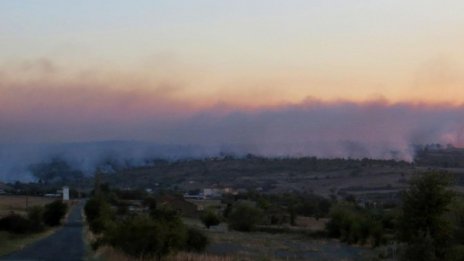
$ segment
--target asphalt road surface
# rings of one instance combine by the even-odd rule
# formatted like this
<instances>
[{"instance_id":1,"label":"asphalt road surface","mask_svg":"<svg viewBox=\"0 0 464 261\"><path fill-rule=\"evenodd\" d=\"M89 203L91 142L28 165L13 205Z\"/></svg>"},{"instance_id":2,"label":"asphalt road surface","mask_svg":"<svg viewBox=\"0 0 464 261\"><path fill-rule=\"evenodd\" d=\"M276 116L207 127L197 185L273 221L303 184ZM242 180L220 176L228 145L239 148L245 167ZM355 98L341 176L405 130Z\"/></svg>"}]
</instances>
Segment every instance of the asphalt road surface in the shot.
<instances>
[{"instance_id":1,"label":"asphalt road surface","mask_svg":"<svg viewBox=\"0 0 464 261\"><path fill-rule=\"evenodd\" d=\"M3 257L0 257L0 260L48 260L58 261L62 260L65 261L83 260L85 250L83 238L83 222L81 214L83 203L82 202L77 205L73 206L67 220L62 228L61 228L51 235L30 245L19 251Z\"/></svg>"}]
</instances>

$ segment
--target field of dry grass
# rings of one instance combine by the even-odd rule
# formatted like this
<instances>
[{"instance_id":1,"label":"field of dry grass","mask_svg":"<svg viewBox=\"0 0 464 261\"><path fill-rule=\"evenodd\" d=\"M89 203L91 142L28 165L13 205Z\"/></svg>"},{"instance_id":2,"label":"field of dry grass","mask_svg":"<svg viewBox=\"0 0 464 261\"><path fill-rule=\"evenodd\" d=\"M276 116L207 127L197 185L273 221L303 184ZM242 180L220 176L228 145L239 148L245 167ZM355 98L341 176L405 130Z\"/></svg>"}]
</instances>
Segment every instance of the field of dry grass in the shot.
<instances>
[{"instance_id":1,"label":"field of dry grass","mask_svg":"<svg viewBox=\"0 0 464 261\"><path fill-rule=\"evenodd\" d=\"M272 228L287 230L288 232L277 233L257 232L240 232L227 229L227 225L225 223L207 230L202 223L196 219L182 219L185 224L201 230L207 234L211 243L208 247L206 252L210 255L217 256L225 256L240 257L239 260L341 260L362 260L374 253L369 248L346 245L336 240L315 238L308 236L306 232L312 232L324 229L327 219L322 218L318 220L314 218L302 217L298 217L297 222L298 226L268 226Z\"/></svg>"},{"instance_id":2,"label":"field of dry grass","mask_svg":"<svg viewBox=\"0 0 464 261\"><path fill-rule=\"evenodd\" d=\"M249 233L233 231L216 231L212 229L208 230L204 229L211 241L211 245L207 248L207 253L214 255L238 256L252 260L351 260L363 260L372 254L371 250L367 248L347 245L336 240L311 238L303 233L276 233L254 232ZM306 222L315 223L313 220L305 220Z\"/></svg>"},{"instance_id":3,"label":"field of dry grass","mask_svg":"<svg viewBox=\"0 0 464 261\"><path fill-rule=\"evenodd\" d=\"M193 253L189 253L181 252L164 258L161 260L168 261L248 261L257 260L250 258L246 257L232 256L234 255L227 256L223 256L207 254ZM100 260L123 261L145 261L158 260L154 257L146 258L136 258L128 256L113 248L109 247L100 247L94 254L90 259L95 260ZM264 259L270 261L274 261L274 259Z\"/></svg>"},{"instance_id":4,"label":"field of dry grass","mask_svg":"<svg viewBox=\"0 0 464 261\"><path fill-rule=\"evenodd\" d=\"M6 195L2 195L0 198L0 217L9 213L13 212L21 214L24 214L26 210L26 206L31 207L31 206L44 205L51 202L56 199L51 198L41 197L26 196Z\"/></svg>"},{"instance_id":5,"label":"field of dry grass","mask_svg":"<svg viewBox=\"0 0 464 261\"><path fill-rule=\"evenodd\" d=\"M40 233L21 235L17 235L2 231L0 231L0 257L2 256L21 249L30 244L36 241L46 237L53 233L56 230L52 229L49 229L45 231Z\"/></svg>"}]
</instances>

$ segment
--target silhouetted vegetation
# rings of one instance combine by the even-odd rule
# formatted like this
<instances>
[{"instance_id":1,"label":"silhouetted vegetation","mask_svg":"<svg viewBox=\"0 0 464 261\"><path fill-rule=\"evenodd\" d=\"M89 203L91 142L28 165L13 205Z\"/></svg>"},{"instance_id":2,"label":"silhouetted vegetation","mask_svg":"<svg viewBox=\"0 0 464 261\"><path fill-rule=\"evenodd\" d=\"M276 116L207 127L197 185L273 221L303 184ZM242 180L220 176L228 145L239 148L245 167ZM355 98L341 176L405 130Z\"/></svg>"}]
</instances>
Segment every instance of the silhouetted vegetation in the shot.
<instances>
[{"instance_id":1,"label":"silhouetted vegetation","mask_svg":"<svg viewBox=\"0 0 464 261\"><path fill-rule=\"evenodd\" d=\"M44 220L44 207L40 206L32 206L34 207L30 207L27 211L27 216L32 225L35 229L36 231L40 231L44 229L45 225Z\"/></svg>"},{"instance_id":2,"label":"silhouetted vegetation","mask_svg":"<svg viewBox=\"0 0 464 261\"><path fill-rule=\"evenodd\" d=\"M185 250L187 251L196 252L203 252L206 248L209 243L209 241L205 234L198 230L193 228L188 228L187 233L187 238L185 246Z\"/></svg>"},{"instance_id":3,"label":"silhouetted vegetation","mask_svg":"<svg viewBox=\"0 0 464 261\"><path fill-rule=\"evenodd\" d=\"M67 205L60 200L56 200L56 201L46 205L45 206L43 214L43 220L46 225L51 226L56 226L61 224L61 221L64 217L67 211Z\"/></svg>"},{"instance_id":4,"label":"silhouetted vegetation","mask_svg":"<svg viewBox=\"0 0 464 261\"><path fill-rule=\"evenodd\" d=\"M213 210L209 209L206 209L202 214L200 218L202 222L208 229L212 226L215 226L219 224L220 222L220 218Z\"/></svg>"},{"instance_id":5,"label":"silhouetted vegetation","mask_svg":"<svg viewBox=\"0 0 464 261\"><path fill-rule=\"evenodd\" d=\"M0 219L0 230L6 231L12 233L19 234L30 233L35 231L32 222L28 219L18 214L16 214L12 213Z\"/></svg>"},{"instance_id":6,"label":"silhouetted vegetation","mask_svg":"<svg viewBox=\"0 0 464 261\"><path fill-rule=\"evenodd\" d=\"M109 203L101 196L94 196L87 201L84 209L88 224L91 231L96 234L99 234L105 231L111 223L114 218L114 214Z\"/></svg>"},{"instance_id":7,"label":"silhouetted vegetation","mask_svg":"<svg viewBox=\"0 0 464 261\"><path fill-rule=\"evenodd\" d=\"M1 218L0 219L0 230L9 232L15 234L21 234L34 233L39 232L44 230L46 226L55 226L59 225L67 210L67 205L58 200L43 206L36 206L30 207L27 211L27 216L19 215L21 214L11 213Z\"/></svg>"},{"instance_id":8,"label":"silhouetted vegetation","mask_svg":"<svg viewBox=\"0 0 464 261\"><path fill-rule=\"evenodd\" d=\"M176 220L171 221L167 223L151 218L146 215L130 216L114 224L114 226L105 231L102 242L122 251L127 254L136 257L148 257L153 256L160 257L179 249L183 247L187 237L187 232L183 224Z\"/></svg>"},{"instance_id":9,"label":"silhouetted vegetation","mask_svg":"<svg viewBox=\"0 0 464 261\"><path fill-rule=\"evenodd\" d=\"M376 210L363 209L351 203L347 202L345 203L341 203L334 205L330 213L330 220L327 224L326 228L329 236L339 238L345 242L353 244L364 244L369 243L374 246L378 246L385 241L385 230L383 220L383 213Z\"/></svg>"},{"instance_id":10,"label":"silhouetted vegetation","mask_svg":"<svg viewBox=\"0 0 464 261\"><path fill-rule=\"evenodd\" d=\"M263 210L265 215L272 224L282 223L286 221L286 218L281 215L285 215L290 219L290 223L294 224L294 220L297 215L318 218L327 216L329 212L331 204L330 200L320 196L310 193L296 193L298 192L279 194L263 194L252 192L239 197L242 199L246 199L251 200L257 203L257 206Z\"/></svg>"},{"instance_id":11,"label":"silhouetted vegetation","mask_svg":"<svg viewBox=\"0 0 464 261\"><path fill-rule=\"evenodd\" d=\"M96 191L94 196L88 200L84 208L90 230L97 235L97 240L93 243L94 249L104 245L108 245L123 252L128 255L139 258L155 257L160 258L163 256L180 251L195 251L199 252L203 251L208 243L208 239L199 231L188 228L181 220L179 214L175 211L167 207L158 207L154 198L147 197L141 200L143 208L140 208L139 212L121 211L113 212L111 206L117 204L121 204L121 200L118 195L125 197L131 193L122 193L112 191L108 188L103 190L101 188Z\"/></svg>"},{"instance_id":12,"label":"silhouetted vegetation","mask_svg":"<svg viewBox=\"0 0 464 261\"><path fill-rule=\"evenodd\" d=\"M262 220L263 214L262 210L249 204L250 203L239 203L234 206L229 214L227 219L229 227L232 229L240 231L253 231L256 227Z\"/></svg>"},{"instance_id":13,"label":"silhouetted vegetation","mask_svg":"<svg viewBox=\"0 0 464 261\"><path fill-rule=\"evenodd\" d=\"M444 174L438 173L428 173L412 180L409 188L403 195L401 214L398 220L398 232L399 239L406 244L403 257L406 260L442 260L447 257L448 252L453 229L450 220L446 214L450 211L450 205L455 194L447 187L450 185L450 178Z\"/></svg>"}]
</instances>

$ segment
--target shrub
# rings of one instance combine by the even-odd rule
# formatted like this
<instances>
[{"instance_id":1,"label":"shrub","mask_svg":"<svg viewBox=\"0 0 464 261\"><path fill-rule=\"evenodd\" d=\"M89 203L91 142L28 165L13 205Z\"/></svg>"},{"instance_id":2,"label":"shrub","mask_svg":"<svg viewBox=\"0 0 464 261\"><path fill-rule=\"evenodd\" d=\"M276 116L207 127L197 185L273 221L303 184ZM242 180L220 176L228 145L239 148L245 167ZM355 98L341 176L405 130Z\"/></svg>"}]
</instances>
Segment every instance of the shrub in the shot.
<instances>
[{"instance_id":1,"label":"shrub","mask_svg":"<svg viewBox=\"0 0 464 261\"><path fill-rule=\"evenodd\" d=\"M111 224L113 218L113 214L109 204L103 198L99 197L93 197L87 201L84 210L90 230L95 234L99 234L105 231Z\"/></svg>"},{"instance_id":2,"label":"shrub","mask_svg":"<svg viewBox=\"0 0 464 261\"><path fill-rule=\"evenodd\" d=\"M230 228L235 230L242 231L251 231L255 229L255 227L262 219L263 214L261 210L249 204L245 203L240 203L233 207L228 217L228 223Z\"/></svg>"},{"instance_id":3,"label":"shrub","mask_svg":"<svg viewBox=\"0 0 464 261\"><path fill-rule=\"evenodd\" d=\"M364 244L370 241L374 247L384 242L384 229L382 225L382 216L377 217L367 210L357 208L351 204L337 204L332 209L330 213L330 221L327 223L326 228L327 234L331 237L339 238L343 241L350 243L359 243Z\"/></svg>"},{"instance_id":4,"label":"shrub","mask_svg":"<svg viewBox=\"0 0 464 261\"><path fill-rule=\"evenodd\" d=\"M100 216L100 202L97 198L93 197L88 200L87 201L84 207L84 211L86 216L87 221L90 222L94 220Z\"/></svg>"},{"instance_id":5,"label":"shrub","mask_svg":"<svg viewBox=\"0 0 464 261\"><path fill-rule=\"evenodd\" d=\"M41 206L32 206L34 207L30 207L27 212L27 216L31 224L33 230L36 231L40 231L44 229L44 208Z\"/></svg>"},{"instance_id":6,"label":"shrub","mask_svg":"<svg viewBox=\"0 0 464 261\"><path fill-rule=\"evenodd\" d=\"M65 215L67 211L67 205L62 202L63 201L57 200L53 202L46 205L44 211L43 215L44 223L47 225L51 226L55 226L60 225L61 221L61 220Z\"/></svg>"},{"instance_id":7,"label":"shrub","mask_svg":"<svg viewBox=\"0 0 464 261\"><path fill-rule=\"evenodd\" d=\"M206 248L209 242L208 238L200 231L196 229L192 228L188 228L187 233L187 240L185 244L185 249L186 251L197 252L203 252Z\"/></svg>"},{"instance_id":8,"label":"shrub","mask_svg":"<svg viewBox=\"0 0 464 261\"><path fill-rule=\"evenodd\" d=\"M201 217L200 217L202 222L208 229L212 226L216 226L216 225L220 224L220 219L218 215L211 210L207 210L202 213Z\"/></svg>"},{"instance_id":9,"label":"shrub","mask_svg":"<svg viewBox=\"0 0 464 261\"><path fill-rule=\"evenodd\" d=\"M103 239L104 243L122 251L128 255L135 257L151 257L155 256L159 258L170 253L180 249L184 246L187 236L187 232L182 223L176 224L166 224L162 222L143 215L129 217L105 232Z\"/></svg>"},{"instance_id":10,"label":"shrub","mask_svg":"<svg viewBox=\"0 0 464 261\"><path fill-rule=\"evenodd\" d=\"M32 225L30 221L24 217L20 215L12 213L0 219L0 230L18 234L22 234L27 233L32 231Z\"/></svg>"}]
</instances>

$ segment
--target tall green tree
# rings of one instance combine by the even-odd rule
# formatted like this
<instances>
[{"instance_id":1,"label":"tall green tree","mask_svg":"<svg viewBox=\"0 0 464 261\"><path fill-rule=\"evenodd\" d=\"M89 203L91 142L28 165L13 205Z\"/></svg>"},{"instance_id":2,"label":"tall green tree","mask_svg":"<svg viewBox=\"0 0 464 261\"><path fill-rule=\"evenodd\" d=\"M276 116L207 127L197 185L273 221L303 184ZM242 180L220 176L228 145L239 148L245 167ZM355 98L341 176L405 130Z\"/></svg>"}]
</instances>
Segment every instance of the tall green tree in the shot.
<instances>
[{"instance_id":1,"label":"tall green tree","mask_svg":"<svg viewBox=\"0 0 464 261\"><path fill-rule=\"evenodd\" d=\"M449 188L451 181L450 177L443 173L430 172L422 175L411 180L409 188L403 193L402 202L402 210L398 222L398 235L400 240L405 243L405 247L403 257L406 260L420 260L424 261L431 260L443 260L446 256L449 241L452 229L449 219L447 219L446 214L453 199L454 193Z\"/></svg>"}]
</instances>

